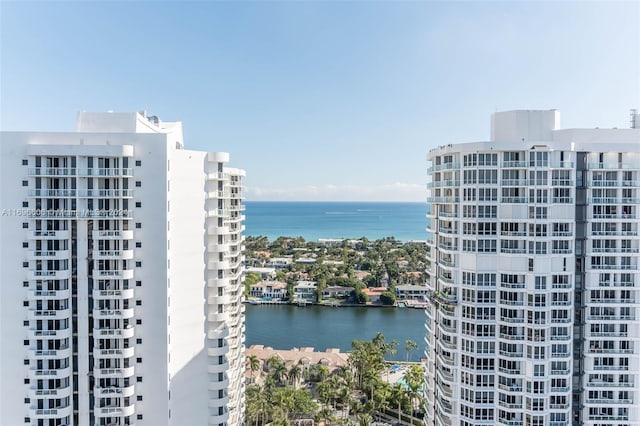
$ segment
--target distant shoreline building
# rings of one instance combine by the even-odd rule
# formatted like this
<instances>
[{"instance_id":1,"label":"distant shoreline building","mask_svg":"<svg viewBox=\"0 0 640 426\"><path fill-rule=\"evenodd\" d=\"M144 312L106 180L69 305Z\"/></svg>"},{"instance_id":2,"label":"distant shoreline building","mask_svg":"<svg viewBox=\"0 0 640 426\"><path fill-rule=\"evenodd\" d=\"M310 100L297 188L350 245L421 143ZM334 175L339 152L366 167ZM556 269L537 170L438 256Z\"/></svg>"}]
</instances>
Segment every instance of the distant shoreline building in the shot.
<instances>
[{"instance_id":1,"label":"distant shoreline building","mask_svg":"<svg viewBox=\"0 0 640 426\"><path fill-rule=\"evenodd\" d=\"M503 425L552 425L627 426L640 424L640 272L639 268L640 186L640 117L635 114L632 129L561 129L559 111L505 111L493 114L491 141L440 146L429 151L430 231L433 236L428 243L430 302L426 318L427 394L427 424L440 426Z\"/></svg>"},{"instance_id":2,"label":"distant shoreline building","mask_svg":"<svg viewBox=\"0 0 640 426\"><path fill-rule=\"evenodd\" d=\"M244 308L242 304L243 224L243 170L226 167L229 154L184 150L181 122L165 122L142 113L79 113L76 132L3 132L0 147L0 213L1 346L0 425L138 425L242 425L244 412Z\"/></svg>"}]
</instances>

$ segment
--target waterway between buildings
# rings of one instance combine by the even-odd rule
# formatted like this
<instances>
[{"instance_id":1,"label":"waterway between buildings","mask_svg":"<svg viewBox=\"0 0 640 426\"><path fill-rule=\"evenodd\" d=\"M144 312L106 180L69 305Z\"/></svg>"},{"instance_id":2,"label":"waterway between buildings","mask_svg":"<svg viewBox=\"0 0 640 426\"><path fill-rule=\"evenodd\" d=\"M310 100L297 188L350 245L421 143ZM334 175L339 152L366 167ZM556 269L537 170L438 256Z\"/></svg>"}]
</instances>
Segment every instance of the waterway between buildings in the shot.
<instances>
[{"instance_id":1,"label":"waterway between buildings","mask_svg":"<svg viewBox=\"0 0 640 426\"><path fill-rule=\"evenodd\" d=\"M294 347L312 347L322 351L328 348L338 348L342 351L350 351L352 340L369 340L375 336L377 332L381 332L387 341L397 340L398 344L398 354L389 358L406 361L405 340L414 340L420 347L410 353L410 360L418 361L424 354L425 315L423 310L406 308L338 307L309 306L301 307L293 305L252 305L246 304L246 346L259 344L279 349L288 349Z\"/></svg>"}]
</instances>

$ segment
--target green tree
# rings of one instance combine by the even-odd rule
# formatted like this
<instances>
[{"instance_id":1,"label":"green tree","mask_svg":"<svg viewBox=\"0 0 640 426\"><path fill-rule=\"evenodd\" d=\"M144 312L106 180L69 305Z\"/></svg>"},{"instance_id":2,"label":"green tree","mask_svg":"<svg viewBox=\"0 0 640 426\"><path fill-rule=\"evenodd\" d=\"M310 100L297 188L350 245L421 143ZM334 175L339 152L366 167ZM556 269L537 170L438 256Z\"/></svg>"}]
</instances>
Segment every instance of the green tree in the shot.
<instances>
[{"instance_id":1,"label":"green tree","mask_svg":"<svg viewBox=\"0 0 640 426\"><path fill-rule=\"evenodd\" d=\"M300 365L301 364L297 364L295 365L294 365L290 368L288 373L288 377L291 381L293 387L296 388L299 381L302 375L302 369Z\"/></svg>"},{"instance_id":2,"label":"green tree","mask_svg":"<svg viewBox=\"0 0 640 426\"><path fill-rule=\"evenodd\" d=\"M372 423L372 419L371 415L367 413L364 413L358 416L358 425L361 426L370 426Z\"/></svg>"},{"instance_id":3,"label":"green tree","mask_svg":"<svg viewBox=\"0 0 640 426\"><path fill-rule=\"evenodd\" d=\"M405 373L403 377L407 385L407 394L410 400L412 408L422 405L422 401L425 382L424 371L419 365L412 365Z\"/></svg>"},{"instance_id":4,"label":"green tree","mask_svg":"<svg viewBox=\"0 0 640 426\"><path fill-rule=\"evenodd\" d=\"M384 291L380 296L380 301L385 305L390 306L394 305L396 301L396 297L394 292L390 291Z\"/></svg>"},{"instance_id":5,"label":"green tree","mask_svg":"<svg viewBox=\"0 0 640 426\"><path fill-rule=\"evenodd\" d=\"M260 359L255 355L250 355L247 359L248 364L251 371L252 380L253 378L254 380L254 373L260 370L261 366Z\"/></svg>"},{"instance_id":6,"label":"green tree","mask_svg":"<svg viewBox=\"0 0 640 426\"><path fill-rule=\"evenodd\" d=\"M406 358L407 362L409 361L410 357L410 352L418 348L418 344L415 341L411 340L406 340L405 343Z\"/></svg>"}]
</instances>

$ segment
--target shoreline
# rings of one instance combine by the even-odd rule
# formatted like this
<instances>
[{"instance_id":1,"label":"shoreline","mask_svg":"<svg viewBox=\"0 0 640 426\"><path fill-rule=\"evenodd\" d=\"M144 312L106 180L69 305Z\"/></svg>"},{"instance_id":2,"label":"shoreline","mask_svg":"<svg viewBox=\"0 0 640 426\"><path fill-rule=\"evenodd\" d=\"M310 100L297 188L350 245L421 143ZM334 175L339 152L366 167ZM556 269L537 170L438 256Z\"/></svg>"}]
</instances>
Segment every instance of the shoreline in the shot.
<instances>
[{"instance_id":1,"label":"shoreline","mask_svg":"<svg viewBox=\"0 0 640 426\"><path fill-rule=\"evenodd\" d=\"M408 300L396 302L394 305L370 304L338 303L299 302L293 302L278 300L259 300L251 299L241 302L245 304L258 306L265 305L285 305L301 307L303 308L309 306L318 306L330 308L352 308L356 307L365 308L384 308L405 309L403 308L412 309L425 309L427 306L427 302L423 302L414 300ZM398 306L399 304L403 304L403 306Z\"/></svg>"}]
</instances>

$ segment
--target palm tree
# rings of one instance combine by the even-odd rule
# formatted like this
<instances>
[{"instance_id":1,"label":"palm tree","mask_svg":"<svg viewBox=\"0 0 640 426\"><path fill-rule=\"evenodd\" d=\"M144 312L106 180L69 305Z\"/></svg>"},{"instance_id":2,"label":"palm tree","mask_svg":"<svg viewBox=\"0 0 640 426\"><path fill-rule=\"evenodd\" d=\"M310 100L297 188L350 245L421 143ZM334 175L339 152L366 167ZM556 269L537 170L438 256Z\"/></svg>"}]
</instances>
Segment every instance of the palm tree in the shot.
<instances>
[{"instance_id":1,"label":"palm tree","mask_svg":"<svg viewBox=\"0 0 640 426\"><path fill-rule=\"evenodd\" d=\"M407 362L409 361L410 353L413 350L418 348L418 346L416 342L411 340L406 340L405 343L405 347L407 358Z\"/></svg>"},{"instance_id":2,"label":"palm tree","mask_svg":"<svg viewBox=\"0 0 640 426\"><path fill-rule=\"evenodd\" d=\"M281 385L284 383L287 378L287 374L288 374L286 366L281 362L279 362L271 372L271 375L276 382Z\"/></svg>"},{"instance_id":3,"label":"palm tree","mask_svg":"<svg viewBox=\"0 0 640 426\"><path fill-rule=\"evenodd\" d=\"M288 377L291 381L294 389L297 387L298 381L301 378L302 374L302 370L299 363L291 367L288 373Z\"/></svg>"},{"instance_id":4,"label":"palm tree","mask_svg":"<svg viewBox=\"0 0 640 426\"><path fill-rule=\"evenodd\" d=\"M358 417L359 425L360 426L370 426L372 422L372 418L370 414L366 413L362 414Z\"/></svg>"},{"instance_id":5,"label":"palm tree","mask_svg":"<svg viewBox=\"0 0 640 426\"><path fill-rule=\"evenodd\" d=\"M405 390L400 384L395 384L391 391L391 401L394 402L397 407L398 417L398 421L400 424L401 420L402 407L407 405L410 402Z\"/></svg>"},{"instance_id":6,"label":"palm tree","mask_svg":"<svg viewBox=\"0 0 640 426\"><path fill-rule=\"evenodd\" d=\"M260 359L255 355L250 355L247 359L248 364L251 371L252 381L255 379L253 376L255 372L259 371L261 366L260 361Z\"/></svg>"}]
</instances>

